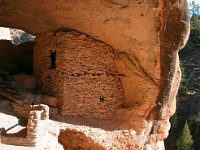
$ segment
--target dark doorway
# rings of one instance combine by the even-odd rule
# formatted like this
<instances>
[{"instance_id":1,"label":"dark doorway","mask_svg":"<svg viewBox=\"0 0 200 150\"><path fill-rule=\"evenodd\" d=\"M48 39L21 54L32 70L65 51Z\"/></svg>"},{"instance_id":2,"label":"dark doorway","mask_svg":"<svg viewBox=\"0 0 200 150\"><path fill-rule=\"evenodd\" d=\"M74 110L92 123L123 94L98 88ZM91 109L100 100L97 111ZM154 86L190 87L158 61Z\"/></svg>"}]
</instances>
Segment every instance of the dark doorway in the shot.
<instances>
[{"instance_id":1,"label":"dark doorway","mask_svg":"<svg viewBox=\"0 0 200 150\"><path fill-rule=\"evenodd\" d=\"M55 69L56 67L56 52L57 51L53 50L51 52L51 69Z\"/></svg>"}]
</instances>

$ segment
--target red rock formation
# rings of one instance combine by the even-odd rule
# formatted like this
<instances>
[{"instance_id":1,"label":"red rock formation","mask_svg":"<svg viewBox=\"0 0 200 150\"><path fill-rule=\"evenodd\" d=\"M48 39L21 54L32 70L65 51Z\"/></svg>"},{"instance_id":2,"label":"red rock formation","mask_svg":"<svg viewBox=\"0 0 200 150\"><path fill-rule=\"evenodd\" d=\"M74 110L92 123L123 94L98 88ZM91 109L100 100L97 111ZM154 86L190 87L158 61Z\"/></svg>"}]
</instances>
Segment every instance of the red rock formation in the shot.
<instances>
[{"instance_id":1,"label":"red rock formation","mask_svg":"<svg viewBox=\"0 0 200 150\"><path fill-rule=\"evenodd\" d=\"M90 150L88 149L95 150L103 150L103 148L99 145L93 142L92 139L91 139L86 136L81 132L79 132L75 130L66 129L64 132L63 130L59 136L59 142L63 145L66 150L78 150L76 149L85 150Z\"/></svg>"},{"instance_id":2,"label":"red rock formation","mask_svg":"<svg viewBox=\"0 0 200 150\"><path fill-rule=\"evenodd\" d=\"M17 0L2 0L0 3L0 26L13 27L22 29L39 37L41 34L50 30L62 30L66 31L70 29L83 33L108 44L119 52L115 55L115 64L119 74L125 75L120 77L124 91L124 108L117 112L116 117L110 123L101 121L100 125L96 128L90 124L86 127L80 127L74 124L73 128L83 132L106 149L139 149L152 147L154 149L163 149L163 140L168 135L169 123L169 117L175 112L175 98L178 88L180 80L180 72L178 58L178 52L185 44L188 37L189 25L189 20L187 14L187 5L186 0L181 1L177 0L164 0L148 1L140 0L136 1L120 0L84 1L70 0L50 1L38 0L33 1ZM43 39L45 44L46 39Z\"/></svg>"}]
</instances>

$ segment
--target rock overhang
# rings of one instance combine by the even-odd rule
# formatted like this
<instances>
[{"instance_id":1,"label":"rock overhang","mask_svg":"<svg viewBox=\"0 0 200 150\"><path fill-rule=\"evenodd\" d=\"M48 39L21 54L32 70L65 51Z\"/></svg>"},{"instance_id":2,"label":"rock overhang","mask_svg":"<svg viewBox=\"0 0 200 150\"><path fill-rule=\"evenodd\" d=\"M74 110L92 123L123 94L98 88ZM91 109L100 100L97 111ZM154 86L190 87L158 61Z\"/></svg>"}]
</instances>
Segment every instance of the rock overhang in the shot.
<instances>
[{"instance_id":1,"label":"rock overhang","mask_svg":"<svg viewBox=\"0 0 200 150\"><path fill-rule=\"evenodd\" d=\"M51 0L47 2L41 0L35 1L14 1L8 0L0 2L0 25L7 27L14 27L22 29L36 35L51 30L74 30L89 35L95 39L102 41L110 45L119 51L115 57L115 63L119 73L126 75L121 78L124 89L124 95L126 100L125 105L126 109L120 111L118 116L130 121L128 126L141 127L141 122L149 119L158 124L155 120L168 120L170 116L175 112L170 107L175 105L175 97L180 79L180 73L178 63L177 51L185 44L189 32L189 23L187 15L187 8L186 1L171 0L171 1L164 0L150 1L137 0L133 1L124 0L102 1L66 1L62 0L57 2ZM155 129L155 133L159 132ZM162 136L160 140L164 140Z\"/></svg>"}]
</instances>

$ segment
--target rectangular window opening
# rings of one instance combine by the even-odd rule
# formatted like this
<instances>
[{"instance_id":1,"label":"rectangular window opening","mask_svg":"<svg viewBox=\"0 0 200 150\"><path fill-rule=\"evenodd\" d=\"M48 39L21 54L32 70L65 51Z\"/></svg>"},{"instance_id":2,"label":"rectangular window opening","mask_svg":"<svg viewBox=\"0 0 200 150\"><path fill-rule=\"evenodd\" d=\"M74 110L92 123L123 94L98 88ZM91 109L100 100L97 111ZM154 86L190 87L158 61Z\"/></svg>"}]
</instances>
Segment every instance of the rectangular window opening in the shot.
<instances>
[{"instance_id":1,"label":"rectangular window opening","mask_svg":"<svg viewBox=\"0 0 200 150\"><path fill-rule=\"evenodd\" d=\"M54 50L52 50L50 54L51 60L51 67L49 68L54 69L56 68L56 51Z\"/></svg>"}]
</instances>

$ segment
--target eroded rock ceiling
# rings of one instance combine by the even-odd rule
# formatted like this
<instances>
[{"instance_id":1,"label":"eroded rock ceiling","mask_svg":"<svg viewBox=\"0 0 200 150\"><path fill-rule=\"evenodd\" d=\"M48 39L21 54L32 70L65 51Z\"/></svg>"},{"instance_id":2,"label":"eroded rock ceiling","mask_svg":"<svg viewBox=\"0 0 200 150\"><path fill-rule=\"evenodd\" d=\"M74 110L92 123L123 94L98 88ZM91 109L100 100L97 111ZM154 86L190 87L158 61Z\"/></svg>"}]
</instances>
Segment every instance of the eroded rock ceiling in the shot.
<instances>
[{"instance_id":1,"label":"eroded rock ceiling","mask_svg":"<svg viewBox=\"0 0 200 150\"><path fill-rule=\"evenodd\" d=\"M108 44L119 52L115 55L114 61L119 73L124 75L121 79L124 90L124 105L125 109L118 111L117 118L122 118L127 121L122 125L137 131L141 134L134 136L135 140L131 140L125 144L120 144L113 146L117 149L128 149L128 144L140 141L132 145L132 149L134 147L140 149L146 144L146 147L150 146L154 149L159 149L160 141L167 137L169 126L169 117L175 112L175 98L178 88L180 80L180 73L178 56L178 52L185 44L187 40L189 32L189 23L186 0L132 0L88 0L84 1L76 0L61 0L57 1L51 0L46 1L42 0L29 1L25 0L0 0L0 26L17 28L22 29L36 36L51 30L55 32L60 31L66 32L70 30L75 30L90 36L95 39L104 42ZM110 148L108 144L106 147L106 142L93 137L99 144L104 146L105 148ZM141 137L147 137L142 139Z\"/></svg>"}]
</instances>

